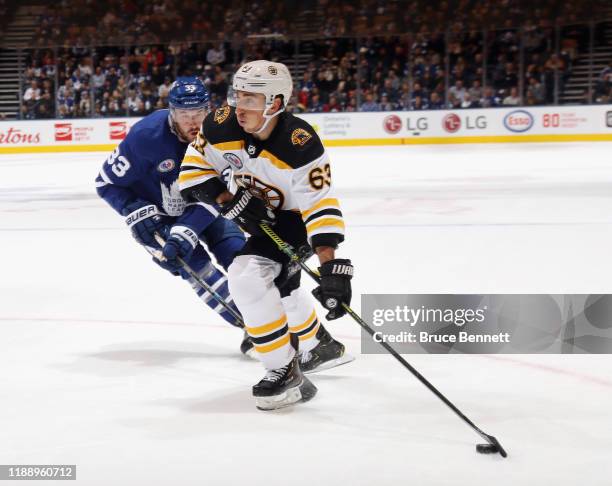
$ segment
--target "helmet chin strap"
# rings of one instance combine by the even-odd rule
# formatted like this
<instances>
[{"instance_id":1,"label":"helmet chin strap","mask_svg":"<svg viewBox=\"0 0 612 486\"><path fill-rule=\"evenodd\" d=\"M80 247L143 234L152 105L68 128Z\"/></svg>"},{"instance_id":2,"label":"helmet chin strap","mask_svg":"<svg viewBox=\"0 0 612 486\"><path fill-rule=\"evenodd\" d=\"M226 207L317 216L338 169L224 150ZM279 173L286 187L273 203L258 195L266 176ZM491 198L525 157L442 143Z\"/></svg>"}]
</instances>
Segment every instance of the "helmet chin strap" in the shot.
<instances>
[{"instance_id":1,"label":"helmet chin strap","mask_svg":"<svg viewBox=\"0 0 612 486\"><path fill-rule=\"evenodd\" d=\"M269 110L270 106L265 109L263 113L263 116L265 120L261 128L254 132L252 133L257 134L259 134L265 130L269 123L273 118L277 116L284 111L285 111L285 107L284 106L272 115L266 115L265 112Z\"/></svg>"}]
</instances>

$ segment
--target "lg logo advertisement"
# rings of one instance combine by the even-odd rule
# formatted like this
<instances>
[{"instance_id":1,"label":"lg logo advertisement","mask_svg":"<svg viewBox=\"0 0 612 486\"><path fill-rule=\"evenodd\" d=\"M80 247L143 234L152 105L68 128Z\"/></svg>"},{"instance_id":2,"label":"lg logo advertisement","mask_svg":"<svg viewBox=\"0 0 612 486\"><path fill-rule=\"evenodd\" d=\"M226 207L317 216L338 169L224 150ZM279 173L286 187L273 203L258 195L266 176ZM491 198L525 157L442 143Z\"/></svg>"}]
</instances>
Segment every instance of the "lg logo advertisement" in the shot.
<instances>
[{"instance_id":1,"label":"lg logo advertisement","mask_svg":"<svg viewBox=\"0 0 612 486\"><path fill-rule=\"evenodd\" d=\"M606 114L606 125L608 128L612 128L612 111L608 111Z\"/></svg>"},{"instance_id":2,"label":"lg logo advertisement","mask_svg":"<svg viewBox=\"0 0 612 486\"><path fill-rule=\"evenodd\" d=\"M428 119L425 117L420 117L413 119L409 117L407 120L407 130L413 132L413 135L419 135L420 132L428 130Z\"/></svg>"},{"instance_id":3,"label":"lg logo advertisement","mask_svg":"<svg viewBox=\"0 0 612 486\"><path fill-rule=\"evenodd\" d=\"M507 114L504 118L503 123L506 129L512 132L518 133L522 133L527 131L532 128L534 123L534 119L532 115L528 112L524 110L516 110Z\"/></svg>"},{"instance_id":4,"label":"lg logo advertisement","mask_svg":"<svg viewBox=\"0 0 612 486\"><path fill-rule=\"evenodd\" d=\"M428 128L428 119L425 117L407 117L405 126L406 130L414 135L418 136L422 131L426 131ZM404 125L401 118L396 115L387 115L383 121L383 127L386 132L390 134L396 134L400 132Z\"/></svg>"},{"instance_id":5,"label":"lg logo advertisement","mask_svg":"<svg viewBox=\"0 0 612 486\"><path fill-rule=\"evenodd\" d=\"M395 115L390 115L385 117L383 121L383 127L386 132L390 134L397 134L401 130L402 126L402 122L399 116Z\"/></svg>"},{"instance_id":6,"label":"lg logo advertisement","mask_svg":"<svg viewBox=\"0 0 612 486\"><path fill-rule=\"evenodd\" d=\"M476 116L470 115L466 115L464 118L465 122L464 124L460 116L454 113L449 113L442 119L442 126L447 133L456 133L464 126L466 130L483 130L487 128L487 118L483 115Z\"/></svg>"},{"instance_id":7,"label":"lg logo advertisement","mask_svg":"<svg viewBox=\"0 0 612 486\"><path fill-rule=\"evenodd\" d=\"M445 130L450 133L454 133L458 131L461 127L461 120L459 116L453 113L450 113L444 117L442 121L442 125Z\"/></svg>"}]
</instances>

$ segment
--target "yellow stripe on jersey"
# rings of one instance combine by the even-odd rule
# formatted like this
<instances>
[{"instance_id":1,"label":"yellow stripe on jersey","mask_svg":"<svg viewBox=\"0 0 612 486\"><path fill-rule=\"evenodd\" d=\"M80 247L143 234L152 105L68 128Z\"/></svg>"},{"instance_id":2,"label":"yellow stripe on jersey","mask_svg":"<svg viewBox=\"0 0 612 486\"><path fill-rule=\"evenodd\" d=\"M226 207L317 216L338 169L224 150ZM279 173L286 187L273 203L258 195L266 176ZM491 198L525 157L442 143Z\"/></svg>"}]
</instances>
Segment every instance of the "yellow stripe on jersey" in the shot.
<instances>
[{"instance_id":1,"label":"yellow stripe on jersey","mask_svg":"<svg viewBox=\"0 0 612 486\"><path fill-rule=\"evenodd\" d=\"M326 217L324 218L318 219L311 223L306 226L307 232L310 233L314 231L319 228L329 226L334 226L340 228L344 231L345 227L344 222L340 219L336 219L332 217Z\"/></svg>"},{"instance_id":2,"label":"yellow stripe on jersey","mask_svg":"<svg viewBox=\"0 0 612 486\"><path fill-rule=\"evenodd\" d=\"M260 326L253 327L245 326L246 329L249 335L256 336L267 334L273 331L275 331L283 327L286 323L287 319L286 315L282 315L280 319Z\"/></svg>"},{"instance_id":3,"label":"yellow stripe on jersey","mask_svg":"<svg viewBox=\"0 0 612 486\"><path fill-rule=\"evenodd\" d=\"M288 332L281 338L277 341L266 345L254 345L255 350L260 353L268 353L276 350L288 344L290 340L290 336Z\"/></svg>"},{"instance_id":4,"label":"yellow stripe on jersey","mask_svg":"<svg viewBox=\"0 0 612 486\"><path fill-rule=\"evenodd\" d=\"M223 151L236 150L240 150L244 148L244 141L240 140L241 141L234 141L222 142L215 144L211 144L217 149Z\"/></svg>"},{"instance_id":5,"label":"yellow stripe on jersey","mask_svg":"<svg viewBox=\"0 0 612 486\"><path fill-rule=\"evenodd\" d=\"M303 219L307 218L316 211L325 207L339 208L339 201L335 198L324 198L318 202L313 206L307 210L302 211L302 215Z\"/></svg>"},{"instance_id":6,"label":"yellow stripe on jersey","mask_svg":"<svg viewBox=\"0 0 612 486\"><path fill-rule=\"evenodd\" d=\"M192 165L204 168L208 168L213 169L213 166L209 164L206 160L201 157L190 155L186 155L183 159L182 164L187 165Z\"/></svg>"},{"instance_id":7,"label":"yellow stripe on jersey","mask_svg":"<svg viewBox=\"0 0 612 486\"><path fill-rule=\"evenodd\" d=\"M307 333L303 335L298 336L299 341L303 341L311 338L316 335L316 334L320 327L320 323L317 323L312 330Z\"/></svg>"},{"instance_id":8,"label":"yellow stripe on jersey","mask_svg":"<svg viewBox=\"0 0 612 486\"><path fill-rule=\"evenodd\" d=\"M186 182L190 180L205 176L218 176L219 174L214 170L196 170L192 171L184 171L179 174L179 183Z\"/></svg>"},{"instance_id":9,"label":"yellow stripe on jersey","mask_svg":"<svg viewBox=\"0 0 612 486\"><path fill-rule=\"evenodd\" d=\"M267 159L276 167L280 169L286 170L290 170L293 168L292 167L271 153L266 150L262 150L259 156Z\"/></svg>"},{"instance_id":10,"label":"yellow stripe on jersey","mask_svg":"<svg viewBox=\"0 0 612 486\"><path fill-rule=\"evenodd\" d=\"M297 332L304 330L312 324L316 318L316 310L313 310L312 314L309 317L305 322L294 327L293 326L289 326L290 331L294 333Z\"/></svg>"}]
</instances>

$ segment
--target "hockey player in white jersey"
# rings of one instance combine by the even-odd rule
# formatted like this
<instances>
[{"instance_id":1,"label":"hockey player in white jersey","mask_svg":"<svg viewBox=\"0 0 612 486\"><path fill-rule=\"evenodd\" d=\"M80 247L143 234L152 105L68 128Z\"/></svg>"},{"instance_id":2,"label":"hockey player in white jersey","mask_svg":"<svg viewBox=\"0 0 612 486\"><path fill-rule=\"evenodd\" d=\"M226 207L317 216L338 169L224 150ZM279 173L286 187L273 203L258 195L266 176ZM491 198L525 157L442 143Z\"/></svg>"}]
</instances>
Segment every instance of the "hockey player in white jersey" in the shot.
<instances>
[{"instance_id":1,"label":"hockey player in white jersey","mask_svg":"<svg viewBox=\"0 0 612 486\"><path fill-rule=\"evenodd\" d=\"M314 129L307 122L284 111L292 93L291 75L284 64L261 60L247 63L236 71L228 97L228 105L208 115L196 140L188 149L182 163L179 182L183 198L221 205L221 214L239 224L250 236L245 247L229 266L228 274L230 291L245 320L246 328L267 371L263 379L252 388L257 407L263 409L275 409L312 398L317 389L302 373L349 362L342 344L332 338L318 320L311 296L300 287L300 273L287 277L288 259L260 229L260 222L268 222L279 236L296 248L309 244L320 260L321 284L313 293L328 311L327 319L337 319L346 313L338 302L350 303L353 268L349 259L336 259L335 250L344 238L344 224L338 200L333 189L329 157ZM229 169L231 173L230 186L226 186L220 175Z\"/></svg>"}]
</instances>

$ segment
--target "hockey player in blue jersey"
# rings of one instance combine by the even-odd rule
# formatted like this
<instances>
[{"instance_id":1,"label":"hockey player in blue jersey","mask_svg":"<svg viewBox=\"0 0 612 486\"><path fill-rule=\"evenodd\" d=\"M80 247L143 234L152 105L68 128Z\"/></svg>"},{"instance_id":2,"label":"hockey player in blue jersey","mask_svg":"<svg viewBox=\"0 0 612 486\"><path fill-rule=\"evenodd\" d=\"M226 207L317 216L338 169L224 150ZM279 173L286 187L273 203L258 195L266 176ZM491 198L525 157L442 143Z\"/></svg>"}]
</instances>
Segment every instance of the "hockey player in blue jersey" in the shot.
<instances>
[{"instance_id":1,"label":"hockey player in blue jersey","mask_svg":"<svg viewBox=\"0 0 612 486\"><path fill-rule=\"evenodd\" d=\"M209 255L200 240L204 241L218 262L226 269L245 242L243 234L235 224L220 216L213 206L201 203L186 203L180 193L178 185L180 166L189 143L194 142L204 118L209 111L209 94L201 81L194 77L181 77L174 82L169 92L169 109L158 110L136 123L127 136L105 161L96 179L97 192L112 208L124 217L136 241L151 250L161 251L163 258L154 258L155 262L175 275L179 275L189 282L201 299L231 324L240 327L244 327L189 275L178 261L179 257L185 261L193 271L228 303L235 308L229 293L226 277L213 264ZM252 343L246 334L240 349L245 354L252 353ZM157 232L165 241L163 247L155 240Z\"/></svg>"}]
</instances>

